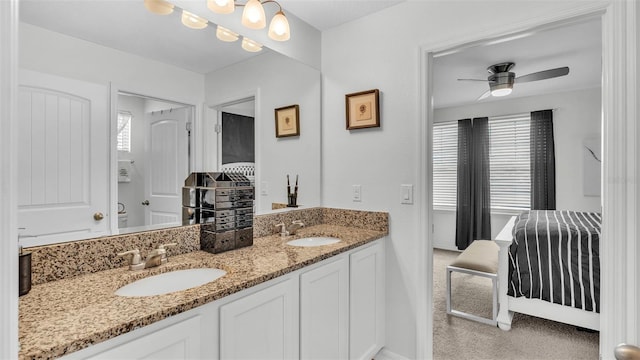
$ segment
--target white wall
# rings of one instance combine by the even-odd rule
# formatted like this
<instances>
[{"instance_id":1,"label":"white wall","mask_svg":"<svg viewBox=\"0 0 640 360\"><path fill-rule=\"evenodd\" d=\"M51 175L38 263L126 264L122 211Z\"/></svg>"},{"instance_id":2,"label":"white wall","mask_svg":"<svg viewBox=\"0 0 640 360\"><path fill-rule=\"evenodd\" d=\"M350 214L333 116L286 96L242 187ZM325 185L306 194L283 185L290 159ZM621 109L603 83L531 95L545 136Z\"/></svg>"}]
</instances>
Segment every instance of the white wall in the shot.
<instances>
[{"instance_id":1,"label":"white wall","mask_svg":"<svg viewBox=\"0 0 640 360\"><path fill-rule=\"evenodd\" d=\"M197 105L201 104L204 99L204 75L152 60L57 33L20 22L19 67L37 71L103 84L111 82L123 91Z\"/></svg>"},{"instance_id":2,"label":"white wall","mask_svg":"<svg viewBox=\"0 0 640 360\"><path fill-rule=\"evenodd\" d=\"M537 110L555 109L553 114L556 163L556 208L560 210L569 210L601 212L601 196L585 196L583 190L583 140L591 138L601 139L601 88L594 88L560 93L502 100L456 107L438 109L434 110L434 122L448 121L481 116L495 116L529 112ZM437 210L434 213L434 247L446 249L455 249L455 211ZM496 236L511 215L496 214L492 216L492 237Z\"/></svg>"},{"instance_id":3,"label":"white wall","mask_svg":"<svg viewBox=\"0 0 640 360\"><path fill-rule=\"evenodd\" d=\"M251 94L256 94L255 134L256 138L256 200L258 213L270 211L272 202L286 202L286 175L294 176L299 173L299 186L298 204L305 206L320 206L320 75L318 71L308 66L279 54L270 52L215 72L207 74L205 87L206 91L206 102L208 106L215 106L244 98ZM275 128L274 109L298 103L300 111L300 137L275 138ZM216 148L215 134L209 130L206 143L207 151L214 152ZM215 170L216 166L215 157L206 163L206 170ZM215 122L215 113L207 115L207 123ZM267 196L262 194L266 182L268 192Z\"/></svg>"},{"instance_id":4,"label":"white wall","mask_svg":"<svg viewBox=\"0 0 640 360\"><path fill-rule=\"evenodd\" d=\"M416 295L420 256L420 242L425 240L418 237L420 225L425 219L418 219L421 204L400 205L400 184L415 184L416 199L420 199L423 185L418 183L418 156L420 149L420 46L427 44L431 47L457 39L478 40L481 35L498 35L491 32L496 23L486 19L494 19L499 8L500 25L516 27L542 16L560 14L567 9L583 6L586 2L511 1L409 1L324 32L322 42L323 103L322 164L323 206L390 211L390 231L387 256L387 349L408 358L417 357L416 320ZM345 131L344 95L348 93L376 88L381 90L381 128L356 131ZM354 183L362 185L362 202L351 202L351 187Z\"/></svg>"}]
</instances>

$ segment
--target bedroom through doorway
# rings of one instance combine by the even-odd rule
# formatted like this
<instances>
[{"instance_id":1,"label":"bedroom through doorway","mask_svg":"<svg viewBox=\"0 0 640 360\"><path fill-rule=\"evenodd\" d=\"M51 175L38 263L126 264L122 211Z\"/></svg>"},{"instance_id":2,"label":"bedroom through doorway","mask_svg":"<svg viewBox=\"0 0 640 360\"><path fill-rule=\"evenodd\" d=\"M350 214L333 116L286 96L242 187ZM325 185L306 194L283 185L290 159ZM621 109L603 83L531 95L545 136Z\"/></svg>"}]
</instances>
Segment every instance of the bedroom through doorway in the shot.
<instances>
[{"instance_id":1,"label":"bedroom through doorway","mask_svg":"<svg viewBox=\"0 0 640 360\"><path fill-rule=\"evenodd\" d=\"M555 150L555 208L601 214L602 204L600 177L602 162L600 141L602 124L601 113L602 21L600 16L593 15L459 46L433 53L431 77L433 86L433 126L429 133L433 135L433 288L434 326L433 337L434 358L443 359L455 353L458 358L460 349L470 349L476 358L514 356L513 349L507 354L501 345L529 332L525 341L518 343L516 352L527 358L534 354L546 358L540 351L549 340L544 339L551 334L562 349L583 351L585 358L599 358L599 337L597 332L582 331L574 326L521 314L515 314L511 331L505 331L465 319L447 316L444 301L444 267L454 259L461 250L456 240L457 221L459 120L486 118L494 144L487 144L489 177L485 190L490 200L490 224L483 237L494 239L511 217L531 208L530 147L530 130L531 112L551 109ZM454 276L452 283L457 306L491 315L491 283L466 275ZM497 82L488 81L496 69L514 73L509 96L486 96ZM517 78L568 67L568 74L549 77L534 75L535 80L518 82ZM509 69L494 66L511 62ZM484 341L478 341L477 334L488 336ZM461 81L457 79L475 79L471 81Z\"/></svg>"}]
</instances>

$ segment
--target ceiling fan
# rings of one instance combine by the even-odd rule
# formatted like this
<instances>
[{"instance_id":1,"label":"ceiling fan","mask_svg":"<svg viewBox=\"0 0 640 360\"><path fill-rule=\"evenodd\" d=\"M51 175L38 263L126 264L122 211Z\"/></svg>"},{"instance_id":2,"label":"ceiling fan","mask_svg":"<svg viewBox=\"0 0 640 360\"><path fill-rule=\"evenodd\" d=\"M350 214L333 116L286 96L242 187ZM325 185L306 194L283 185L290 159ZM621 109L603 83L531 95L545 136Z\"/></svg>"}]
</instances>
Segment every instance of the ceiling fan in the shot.
<instances>
[{"instance_id":1,"label":"ceiling fan","mask_svg":"<svg viewBox=\"0 0 640 360\"><path fill-rule=\"evenodd\" d=\"M521 83L548 79L567 75L569 72L569 67L561 67L532 73L516 77L514 72L509 71L515 66L515 62L505 62L489 66L487 70L490 74L486 80L476 79L456 79L460 81L477 81L488 82L490 89L488 90L477 99L478 101L486 98L490 96L495 96L497 97L509 95L512 91L514 83Z\"/></svg>"}]
</instances>

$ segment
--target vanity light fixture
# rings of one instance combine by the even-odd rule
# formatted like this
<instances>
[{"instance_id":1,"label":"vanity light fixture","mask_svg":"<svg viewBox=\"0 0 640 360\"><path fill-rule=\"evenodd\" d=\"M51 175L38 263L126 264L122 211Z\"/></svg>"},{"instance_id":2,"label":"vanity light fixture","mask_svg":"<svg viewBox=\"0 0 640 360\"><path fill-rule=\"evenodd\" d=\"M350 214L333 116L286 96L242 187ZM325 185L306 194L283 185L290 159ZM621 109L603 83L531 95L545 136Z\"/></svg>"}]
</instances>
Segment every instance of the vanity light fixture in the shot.
<instances>
[{"instance_id":1,"label":"vanity light fixture","mask_svg":"<svg viewBox=\"0 0 640 360\"><path fill-rule=\"evenodd\" d=\"M185 10L183 10L181 20L184 25L190 28L195 29L202 29L206 28L208 24L207 20Z\"/></svg>"},{"instance_id":2,"label":"vanity light fixture","mask_svg":"<svg viewBox=\"0 0 640 360\"><path fill-rule=\"evenodd\" d=\"M236 33L230 30L219 25L218 24L216 31L216 36L219 40L227 42L233 42L238 40L240 36Z\"/></svg>"},{"instance_id":3,"label":"vanity light fixture","mask_svg":"<svg viewBox=\"0 0 640 360\"><path fill-rule=\"evenodd\" d=\"M278 41L286 41L290 39L290 27L287 19L279 3L274 0L248 0L246 4L242 4L238 3L233 0L207 0L207 5L210 10L216 13L227 14L234 12L236 6L244 6L241 22L245 27L258 30L266 27L266 18L263 5L267 3L275 3L279 8L278 12L271 20L269 28L268 35L271 39Z\"/></svg>"},{"instance_id":4,"label":"vanity light fixture","mask_svg":"<svg viewBox=\"0 0 640 360\"><path fill-rule=\"evenodd\" d=\"M207 5L210 10L216 13L223 14L229 14L234 12L235 7L234 0L207 0Z\"/></svg>"},{"instance_id":5,"label":"vanity light fixture","mask_svg":"<svg viewBox=\"0 0 640 360\"><path fill-rule=\"evenodd\" d=\"M249 52L258 52L262 50L262 45L246 37L243 37L242 44L243 45L241 45L243 49Z\"/></svg>"},{"instance_id":6,"label":"vanity light fixture","mask_svg":"<svg viewBox=\"0 0 640 360\"><path fill-rule=\"evenodd\" d=\"M151 12L155 14L162 15L167 15L172 13L174 9L174 5L164 0L144 0L144 4L147 9Z\"/></svg>"},{"instance_id":7,"label":"vanity light fixture","mask_svg":"<svg viewBox=\"0 0 640 360\"><path fill-rule=\"evenodd\" d=\"M249 0L245 5L242 15L242 19L241 21L244 26L248 28L257 30L265 28L266 24L266 18L265 14L264 9L261 2L257 0Z\"/></svg>"}]
</instances>

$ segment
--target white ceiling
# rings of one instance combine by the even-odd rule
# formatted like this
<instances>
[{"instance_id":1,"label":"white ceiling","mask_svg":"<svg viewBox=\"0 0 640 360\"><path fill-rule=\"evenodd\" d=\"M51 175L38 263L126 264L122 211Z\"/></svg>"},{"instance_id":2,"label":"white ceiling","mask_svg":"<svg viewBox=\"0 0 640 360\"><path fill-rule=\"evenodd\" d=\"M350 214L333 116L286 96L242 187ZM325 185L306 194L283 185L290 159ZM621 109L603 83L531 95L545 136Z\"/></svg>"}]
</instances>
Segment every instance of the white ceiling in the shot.
<instances>
[{"instance_id":1,"label":"white ceiling","mask_svg":"<svg viewBox=\"0 0 640 360\"><path fill-rule=\"evenodd\" d=\"M180 23L180 10L165 16L155 15L146 10L142 0L20 0L20 17L22 21L47 29L144 57L153 59L203 74L222 68L268 51L266 47L259 53L250 53L241 49L239 42L228 43L217 40L215 36L215 27L211 26L203 30L191 30ZM285 12L289 12L299 17L317 29L322 30L353 20L395 4L403 0L286 0L281 2Z\"/></svg>"},{"instance_id":2,"label":"white ceiling","mask_svg":"<svg viewBox=\"0 0 640 360\"><path fill-rule=\"evenodd\" d=\"M58 32L204 74L247 59L261 53L249 53L241 49L239 42L226 43L216 40L214 26L201 30L188 29L181 24L179 10L168 16L153 15L146 10L142 0L20 0L20 16L23 21ZM519 76L548 69L566 66L571 68L568 76L528 83L516 84L509 98L595 87L600 84L601 64L600 20L591 20L563 27L538 31L500 40L495 40L469 46L435 58L434 63L434 104L436 108L472 103L489 88L487 83L457 81L458 77L484 79L488 76L486 69L490 65L507 61L515 62L514 72ZM281 0L284 11L292 13L320 30L324 30L397 4L401 0ZM495 101L500 98L489 97L482 102Z\"/></svg>"},{"instance_id":3,"label":"white ceiling","mask_svg":"<svg viewBox=\"0 0 640 360\"><path fill-rule=\"evenodd\" d=\"M508 61L517 64L511 71L515 73L516 77L553 68L568 66L571 72L566 76L526 83L514 84L513 92L509 96L501 98L490 97L479 102L488 102L511 98L597 87L601 84L601 35L599 18L561 27L520 34L503 39L496 39L462 49L434 59L434 108L448 107L476 103L477 98L490 88L487 82L457 81L458 78L486 79L489 75L486 69L491 65Z\"/></svg>"},{"instance_id":4,"label":"white ceiling","mask_svg":"<svg viewBox=\"0 0 640 360\"><path fill-rule=\"evenodd\" d=\"M290 12L317 29L323 31L354 20L397 4L406 0L278 0L284 9L285 13Z\"/></svg>"}]
</instances>

